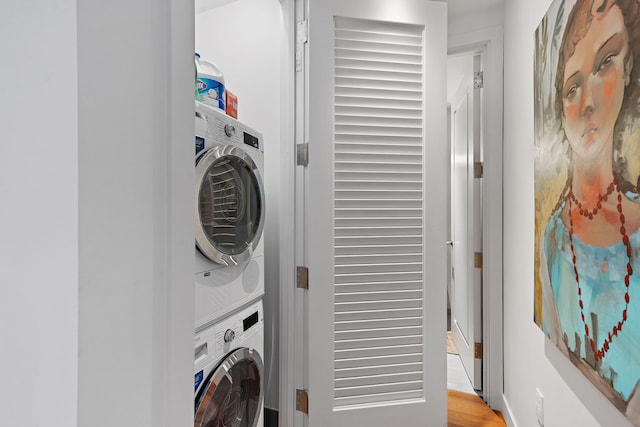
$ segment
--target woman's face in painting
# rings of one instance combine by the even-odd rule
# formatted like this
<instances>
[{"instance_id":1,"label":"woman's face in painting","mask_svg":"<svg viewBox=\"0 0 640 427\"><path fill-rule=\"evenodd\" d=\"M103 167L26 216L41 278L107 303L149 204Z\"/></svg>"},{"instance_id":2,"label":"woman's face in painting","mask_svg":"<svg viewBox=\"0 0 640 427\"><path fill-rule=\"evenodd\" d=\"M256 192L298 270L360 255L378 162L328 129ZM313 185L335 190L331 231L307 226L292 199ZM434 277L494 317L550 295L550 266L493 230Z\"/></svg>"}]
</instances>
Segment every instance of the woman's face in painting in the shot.
<instances>
[{"instance_id":1,"label":"woman's face in painting","mask_svg":"<svg viewBox=\"0 0 640 427\"><path fill-rule=\"evenodd\" d=\"M563 120L564 130L574 154L586 161L602 158L603 153L612 147L614 126L621 107L628 78L632 64L624 64L629 56L628 35L619 6L614 5L602 14L592 10L594 17L587 32L579 41L572 56L569 57L565 65L562 93L563 103ZM603 1L595 1L592 8L596 9Z\"/></svg>"}]
</instances>

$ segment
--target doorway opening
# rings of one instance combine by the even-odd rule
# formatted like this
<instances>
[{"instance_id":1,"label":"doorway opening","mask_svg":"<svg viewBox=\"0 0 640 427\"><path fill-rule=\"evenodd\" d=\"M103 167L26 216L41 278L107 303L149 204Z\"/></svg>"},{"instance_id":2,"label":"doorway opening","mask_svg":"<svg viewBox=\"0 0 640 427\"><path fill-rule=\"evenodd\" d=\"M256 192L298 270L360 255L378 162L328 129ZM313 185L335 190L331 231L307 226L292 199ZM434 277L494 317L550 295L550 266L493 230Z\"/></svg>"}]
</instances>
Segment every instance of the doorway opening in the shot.
<instances>
[{"instance_id":1,"label":"doorway opening","mask_svg":"<svg viewBox=\"0 0 640 427\"><path fill-rule=\"evenodd\" d=\"M483 389L482 373L483 369L482 349L482 221L481 196L483 132L483 86L482 81L483 51L471 50L448 55L447 63L447 84L448 138L451 156L448 191L449 199L449 220L447 296L447 381L449 389L482 395Z\"/></svg>"}]
</instances>

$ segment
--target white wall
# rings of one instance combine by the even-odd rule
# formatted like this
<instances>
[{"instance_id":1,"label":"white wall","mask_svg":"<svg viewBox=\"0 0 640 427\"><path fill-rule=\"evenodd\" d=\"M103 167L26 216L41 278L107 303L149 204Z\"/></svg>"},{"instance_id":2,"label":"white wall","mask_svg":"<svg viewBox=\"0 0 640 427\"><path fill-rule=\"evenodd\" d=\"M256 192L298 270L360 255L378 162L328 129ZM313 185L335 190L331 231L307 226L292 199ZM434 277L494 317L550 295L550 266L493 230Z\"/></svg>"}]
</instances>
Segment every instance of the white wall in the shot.
<instances>
[{"instance_id":1,"label":"white wall","mask_svg":"<svg viewBox=\"0 0 640 427\"><path fill-rule=\"evenodd\" d=\"M457 7L454 9L455 13L449 13L448 18L448 35L458 35L484 29L503 25L504 13L504 8L502 4L495 4L497 1L489 0L482 0L489 5L480 8L474 4L480 0L466 0L467 3L471 3L472 8L466 8L459 5L465 0L456 1ZM466 12L467 9L473 9L469 12Z\"/></svg>"},{"instance_id":2,"label":"white wall","mask_svg":"<svg viewBox=\"0 0 640 427\"><path fill-rule=\"evenodd\" d=\"M217 64L224 74L226 87L239 97L238 119L263 133L265 157L266 223L264 230L265 258L265 370L266 374L265 407L278 410L279 346L279 303L280 269L279 245L280 221L278 208L281 184L281 79L280 74L283 25L280 2L276 0L239 0L196 15L195 48L201 57Z\"/></svg>"},{"instance_id":3,"label":"white wall","mask_svg":"<svg viewBox=\"0 0 640 427\"><path fill-rule=\"evenodd\" d=\"M0 70L0 219L0 406L0 425L9 426L76 425L77 414L78 306L78 212L77 55L76 0L9 0L0 3L0 51L3 55Z\"/></svg>"},{"instance_id":4,"label":"white wall","mask_svg":"<svg viewBox=\"0 0 640 427\"><path fill-rule=\"evenodd\" d=\"M533 197L533 50L534 32L552 1L507 0L505 10L505 39L504 194L504 373L506 410L511 409L512 424L521 427L537 427L536 409L536 387L542 391L544 398L544 425L548 427L561 426L627 426L632 425L591 384L572 363L550 344L533 321L534 202Z\"/></svg>"},{"instance_id":5,"label":"white wall","mask_svg":"<svg viewBox=\"0 0 640 427\"><path fill-rule=\"evenodd\" d=\"M193 369L193 235L192 220L193 192L193 87L190 83L194 72L193 57L189 50L192 45L193 22L184 11L193 12L193 5L174 8L173 0L111 1L86 0L77 3L78 53L79 278L79 349L78 424L98 427L119 426L186 425L192 417ZM170 412L173 404L177 413Z\"/></svg>"},{"instance_id":6,"label":"white wall","mask_svg":"<svg viewBox=\"0 0 640 427\"><path fill-rule=\"evenodd\" d=\"M193 292L192 280L193 86L193 7L179 0L149 1L12 1L0 5L0 49L3 53L0 84L2 95L0 121L0 324L0 426L188 426L193 416Z\"/></svg>"}]
</instances>

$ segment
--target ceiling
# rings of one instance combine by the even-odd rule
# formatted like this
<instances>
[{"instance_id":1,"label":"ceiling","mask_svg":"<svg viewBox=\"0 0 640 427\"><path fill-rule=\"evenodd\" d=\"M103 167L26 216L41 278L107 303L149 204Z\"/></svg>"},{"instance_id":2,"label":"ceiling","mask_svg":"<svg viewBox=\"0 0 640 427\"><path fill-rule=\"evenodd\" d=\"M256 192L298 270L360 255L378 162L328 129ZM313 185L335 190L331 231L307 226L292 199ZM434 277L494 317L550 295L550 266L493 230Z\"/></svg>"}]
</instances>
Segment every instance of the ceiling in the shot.
<instances>
[{"instance_id":1,"label":"ceiling","mask_svg":"<svg viewBox=\"0 0 640 427\"><path fill-rule=\"evenodd\" d=\"M505 0L445 0L448 4L448 12L449 16L454 15L467 14L484 9L494 7L500 5L504 5Z\"/></svg>"}]
</instances>

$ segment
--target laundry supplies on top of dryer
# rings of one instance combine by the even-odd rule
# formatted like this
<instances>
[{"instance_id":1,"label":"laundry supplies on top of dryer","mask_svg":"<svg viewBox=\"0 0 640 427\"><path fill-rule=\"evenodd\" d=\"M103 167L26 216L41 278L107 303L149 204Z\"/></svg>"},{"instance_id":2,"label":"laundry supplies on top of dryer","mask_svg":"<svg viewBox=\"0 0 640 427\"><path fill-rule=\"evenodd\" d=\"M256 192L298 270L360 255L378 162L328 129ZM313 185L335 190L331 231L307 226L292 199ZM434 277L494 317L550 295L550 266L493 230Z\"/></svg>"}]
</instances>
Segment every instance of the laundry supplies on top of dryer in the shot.
<instances>
[{"instance_id":1,"label":"laundry supplies on top of dryer","mask_svg":"<svg viewBox=\"0 0 640 427\"><path fill-rule=\"evenodd\" d=\"M225 112L226 106L225 80L223 73L215 63L202 59L198 53L195 54L196 74L196 100L220 109Z\"/></svg>"}]
</instances>

